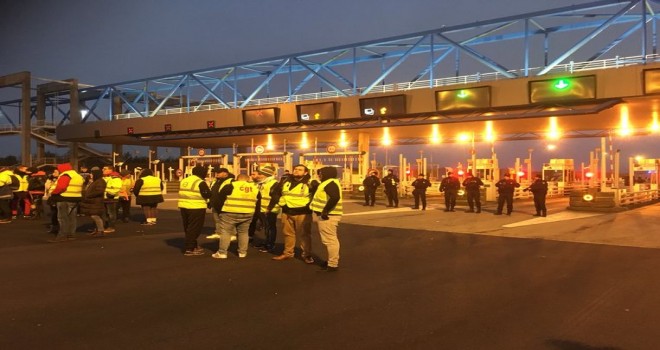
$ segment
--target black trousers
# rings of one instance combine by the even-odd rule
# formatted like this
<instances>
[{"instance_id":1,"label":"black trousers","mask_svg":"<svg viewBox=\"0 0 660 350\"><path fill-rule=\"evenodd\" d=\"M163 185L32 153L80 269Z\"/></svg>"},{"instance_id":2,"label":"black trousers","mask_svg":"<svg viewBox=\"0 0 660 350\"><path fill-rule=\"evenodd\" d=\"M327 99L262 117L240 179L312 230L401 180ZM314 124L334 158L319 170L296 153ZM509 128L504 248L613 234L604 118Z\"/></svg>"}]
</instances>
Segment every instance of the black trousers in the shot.
<instances>
[{"instance_id":1,"label":"black trousers","mask_svg":"<svg viewBox=\"0 0 660 350\"><path fill-rule=\"evenodd\" d=\"M444 193L445 197L445 205L447 210L453 210L456 204L457 197L457 193L452 191L452 192L445 191Z\"/></svg>"},{"instance_id":2,"label":"black trousers","mask_svg":"<svg viewBox=\"0 0 660 350\"><path fill-rule=\"evenodd\" d=\"M467 200L470 210L474 210L476 204L476 206L477 211L481 210L480 192L478 190L476 191L467 191Z\"/></svg>"},{"instance_id":3,"label":"black trousers","mask_svg":"<svg viewBox=\"0 0 660 350\"><path fill-rule=\"evenodd\" d=\"M533 199L534 199L534 203L537 214L544 214L547 212L546 205L546 194L534 194Z\"/></svg>"},{"instance_id":4,"label":"black trousers","mask_svg":"<svg viewBox=\"0 0 660 350\"><path fill-rule=\"evenodd\" d=\"M511 213L513 209L513 193L500 193L498 197L498 202L497 213L502 213L503 207L506 202L507 211L507 215Z\"/></svg>"},{"instance_id":5,"label":"black trousers","mask_svg":"<svg viewBox=\"0 0 660 350\"><path fill-rule=\"evenodd\" d=\"M197 240L202 230L204 223L205 219L206 209L192 209L180 208L181 215L185 234L185 250L192 250L198 247Z\"/></svg>"},{"instance_id":6,"label":"black trousers","mask_svg":"<svg viewBox=\"0 0 660 350\"><path fill-rule=\"evenodd\" d=\"M424 209L425 209L427 205L426 197L426 193L425 191L421 191L417 192L418 191L413 191L414 198L415 202L415 208L419 208L420 200L421 200L423 210Z\"/></svg>"},{"instance_id":7,"label":"black trousers","mask_svg":"<svg viewBox=\"0 0 660 350\"><path fill-rule=\"evenodd\" d=\"M131 198L132 197L128 197L128 199L119 198L118 202L117 213L117 218L123 220L127 220L130 218ZM121 216L119 213L120 209L121 211Z\"/></svg>"},{"instance_id":8,"label":"black trousers","mask_svg":"<svg viewBox=\"0 0 660 350\"><path fill-rule=\"evenodd\" d=\"M399 202L398 196L398 192L396 188L386 188L385 191L386 195L388 199L388 204L391 206L398 206Z\"/></svg>"},{"instance_id":9,"label":"black trousers","mask_svg":"<svg viewBox=\"0 0 660 350\"><path fill-rule=\"evenodd\" d=\"M366 187L364 191L365 199L365 204L370 205L374 205L375 201L375 194L376 190L374 189L366 189Z\"/></svg>"},{"instance_id":10,"label":"black trousers","mask_svg":"<svg viewBox=\"0 0 660 350\"><path fill-rule=\"evenodd\" d=\"M12 216L11 205L10 207L11 198L8 198L4 199L0 199L0 220L11 220Z\"/></svg>"}]
</instances>

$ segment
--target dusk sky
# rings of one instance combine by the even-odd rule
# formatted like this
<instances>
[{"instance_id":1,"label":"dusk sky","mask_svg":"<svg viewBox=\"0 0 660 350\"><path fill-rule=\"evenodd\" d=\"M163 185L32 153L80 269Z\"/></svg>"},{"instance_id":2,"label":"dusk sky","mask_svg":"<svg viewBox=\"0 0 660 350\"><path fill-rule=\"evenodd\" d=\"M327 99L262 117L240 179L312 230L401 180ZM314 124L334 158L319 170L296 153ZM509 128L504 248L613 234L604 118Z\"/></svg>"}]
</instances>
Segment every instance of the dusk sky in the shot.
<instances>
[{"instance_id":1,"label":"dusk sky","mask_svg":"<svg viewBox=\"0 0 660 350\"><path fill-rule=\"evenodd\" d=\"M272 1L238 0L188 0L184 1L128 0L101 1L67 0L62 1L30 0L22 1L0 0L0 76L27 70L35 77L50 79L78 78L81 84L102 85L261 59L402 35L449 26L574 4L575 0L536 1L522 0L485 1L481 0L446 1L430 0L385 1L381 0L346 0L324 1L294 0ZM577 164L587 161L590 150L600 146L600 139L593 138L578 140L564 140L560 145L561 152L567 152L565 156L545 151L541 141L499 143L496 147L502 166L512 165L515 157L526 158L528 148L534 148L535 168L550 158L575 158ZM623 156L640 153L650 157L660 157L657 136L646 138L643 143L627 140L615 140L615 148L621 148ZM439 147L425 146L413 147L416 155L423 149L426 155L433 154L434 162L454 163L454 158L442 159L445 153L456 154L466 152L465 146L444 145ZM0 139L0 156L19 153L19 138L5 136ZM0 89L0 100L18 99L19 90ZM479 145L480 158L489 156L490 146ZM35 79L33 86L46 82ZM126 152L137 148L127 145Z\"/></svg>"}]
</instances>

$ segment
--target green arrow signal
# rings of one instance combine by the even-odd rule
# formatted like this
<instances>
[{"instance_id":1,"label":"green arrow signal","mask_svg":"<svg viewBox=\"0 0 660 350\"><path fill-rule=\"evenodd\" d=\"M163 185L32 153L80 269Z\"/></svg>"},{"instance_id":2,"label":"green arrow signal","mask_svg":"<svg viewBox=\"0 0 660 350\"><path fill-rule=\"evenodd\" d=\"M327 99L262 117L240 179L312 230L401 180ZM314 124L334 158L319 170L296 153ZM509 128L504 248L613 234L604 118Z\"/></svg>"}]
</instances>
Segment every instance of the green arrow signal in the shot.
<instances>
[{"instance_id":1,"label":"green arrow signal","mask_svg":"<svg viewBox=\"0 0 660 350\"><path fill-rule=\"evenodd\" d=\"M569 85L567 81L562 79L558 81L552 86L557 89L562 90L568 87Z\"/></svg>"},{"instance_id":2,"label":"green arrow signal","mask_svg":"<svg viewBox=\"0 0 660 350\"><path fill-rule=\"evenodd\" d=\"M460 98L464 98L468 97L468 93L464 90L460 90L457 94L456 96Z\"/></svg>"}]
</instances>

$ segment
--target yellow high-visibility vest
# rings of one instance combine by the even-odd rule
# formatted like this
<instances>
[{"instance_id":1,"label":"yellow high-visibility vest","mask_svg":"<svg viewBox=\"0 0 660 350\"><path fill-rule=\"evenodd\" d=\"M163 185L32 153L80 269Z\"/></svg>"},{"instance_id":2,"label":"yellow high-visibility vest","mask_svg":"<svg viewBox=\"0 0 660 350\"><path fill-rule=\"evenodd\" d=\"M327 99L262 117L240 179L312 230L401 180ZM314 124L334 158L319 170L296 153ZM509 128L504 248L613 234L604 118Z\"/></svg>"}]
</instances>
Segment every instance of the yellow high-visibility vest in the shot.
<instances>
[{"instance_id":1,"label":"yellow high-visibility vest","mask_svg":"<svg viewBox=\"0 0 660 350\"><path fill-rule=\"evenodd\" d=\"M324 189L329 183L333 182L337 184L340 189L339 193L340 197L336 205L328 214L333 215L342 215L343 211L341 186L338 179L329 179L322 182L317 189L310 205L311 210L317 212L322 212L327 204L329 198L327 194Z\"/></svg>"},{"instance_id":2,"label":"yellow high-visibility vest","mask_svg":"<svg viewBox=\"0 0 660 350\"><path fill-rule=\"evenodd\" d=\"M233 181L232 184L233 188L232 192L226 199L221 210L222 212L235 213L240 213L253 214L255 211L257 201L258 189L254 183L243 181Z\"/></svg>"},{"instance_id":3,"label":"yellow high-visibility vest","mask_svg":"<svg viewBox=\"0 0 660 350\"><path fill-rule=\"evenodd\" d=\"M161 179L154 176L149 175L141 178L143 180L143 184L140 189L139 196L156 196L162 194L161 187Z\"/></svg>"},{"instance_id":4,"label":"yellow high-visibility vest","mask_svg":"<svg viewBox=\"0 0 660 350\"><path fill-rule=\"evenodd\" d=\"M120 191L122 186L122 182L121 178L115 177L103 177L103 178L106 182L107 186L106 184L105 194L110 196L114 198L118 195ZM108 196L105 197L108 198Z\"/></svg>"},{"instance_id":5,"label":"yellow high-visibility vest","mask_svg":"<svg viewBox=\"0 0 660 350\"><path fill-rule=\"evenodd\" d=\"M260 193L261 193L260 210L262 213L266 213L271 200L270 192L272 188L278 181L272 178L265 183L261 184ZM271 211L273 213L279 213L280 208L279 204L276 204Z\"/></svg>"},{"instance_id":6,"label":"yellow high-visibility vest","mask_svg":"<svg viewBox=\"0 0 660 350\"><path fill-rule=\"evenodd\" d=\"M204 181L202 179L194 175L191 175L182 180L180 183L178 206L179 208L192 209L206 209L207 207L206 200L203 198L199 189L199 185Z\"/></svg>"},{"instance_id":7,"label":"yellow high-visibility vest","mask_svg":"<svg viewBox=\"0 0 660 350\"><path fill-rule=\"evenodd\" d=\"M64 192L60 194L62 197L73 198L82 198L82 191L84 180L82 176L73 170L68 170L61 173L56 181L59 182L65 174L71 178L69 184Z\"/></svg>"},{"instance_id":8,"label":"yellow high-visibility vest","mask_svg":"<svg viewBox=\"0 0 660 350\"><path fill-rule=\"evenodd\" d=\"M306 207L309 203L311 199L310 194L309 186L306 184L300 184L292 189L291 186L291 182L287 181L282 187L282 195L279 202L280 207L286 206L289 208L299 208Z\"/></svg>"}]
</instances>

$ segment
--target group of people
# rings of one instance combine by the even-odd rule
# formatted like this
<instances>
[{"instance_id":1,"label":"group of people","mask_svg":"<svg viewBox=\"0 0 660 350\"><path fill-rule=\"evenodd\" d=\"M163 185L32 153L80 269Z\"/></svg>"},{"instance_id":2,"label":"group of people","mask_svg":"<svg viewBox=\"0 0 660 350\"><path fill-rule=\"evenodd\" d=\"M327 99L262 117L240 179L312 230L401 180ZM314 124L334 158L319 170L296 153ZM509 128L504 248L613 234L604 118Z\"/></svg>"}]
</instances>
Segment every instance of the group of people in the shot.
<instances>
[{"instance_id":1,"label":"group of people","mask_svg":"<svg viewBox=\"0 0 660 350\"><path fill-rule=\"evenodd\" d=\"M181 213L185 235L184 256L196 256L205 255L205 250L197 242L201 233L207 208L212 209L215 226L215 233L206 237L212 239L218 239L218 250L210 256L217 259L228 259L230 242L236 237L238 246L237 253L239 258L246 258L251 234L254 235L257 225L263 225L265 238L263 243L254 245L262 252L274 252L276 235L278 214L282 224L284 247L283 251L271 259L278 261L282 261L294 258L296 245L301 249L300 258L306 264L316 263L312 249L311 238L313 221L317 224L322 243L327 249L327 261L321 265L324 271L337 271L339 264L339 253L340 245L337 233L337 229L343 213L341 186L337 177L337 169L333 167L325 167L318 170L318 180L313 180L308 168L303 165L296 165L290 174L280 179L275 178L275 168L266 164L254 170L250 176L241 173L235 177L225 168L221 168L216 171L215 179L210 186L204 181L207 171L205 167L197 166L192 169L192 174L181 181L180 185L178 207Z\"/></svg>"},{"instance_id":2,"label":"group of people","mask_svg":"<svg viewBox=\"0 0 660 350\"><path fill-rule=\"evenodd\" d=\"M19 165L14 167L0 167L0 224L7 224L16 219L35 219L41 217L41 204L45 191L47 176L45 172L36 168Z\"/></svg>"},{"instance_id":3,"label":"group of people","mask_svg":"<svg viewBox=\"0 0 660 350\"><path fill-rule=\"evenodd\" d=\"M458 195L460 188L464 188L468 206L467 213L481 213L482 209L481 196L481 190L484 186L483 180L469 172L462 182L451 170L442 180L439 187L439 191L444 194L445 212L454 212ZM506 204L506 215L511 215L513 208L513 198L515 189L520 187L520 184L511 178L510 174L505 173L502 179L495 183L498 193L496 215L502 215ZM542 179L541 175L537 174L533 182L523 191L531 191L533 194L536 212L535 216L547 216L547 210L545 203L548 189L548 182ZM427 210L426 190L433 185L421 172L411 184L413 188L414 204L413 209L419 209ZM393 174L392 170L388 170L388 175L383 178L382 182L385 186L385 191L388 201L388 207L398 207L398 193L399 179ZM363 181L365 200L365 206L374 206L376 189L382 184L376 172L372 171Z\"/></svg>"}]
</instances>

